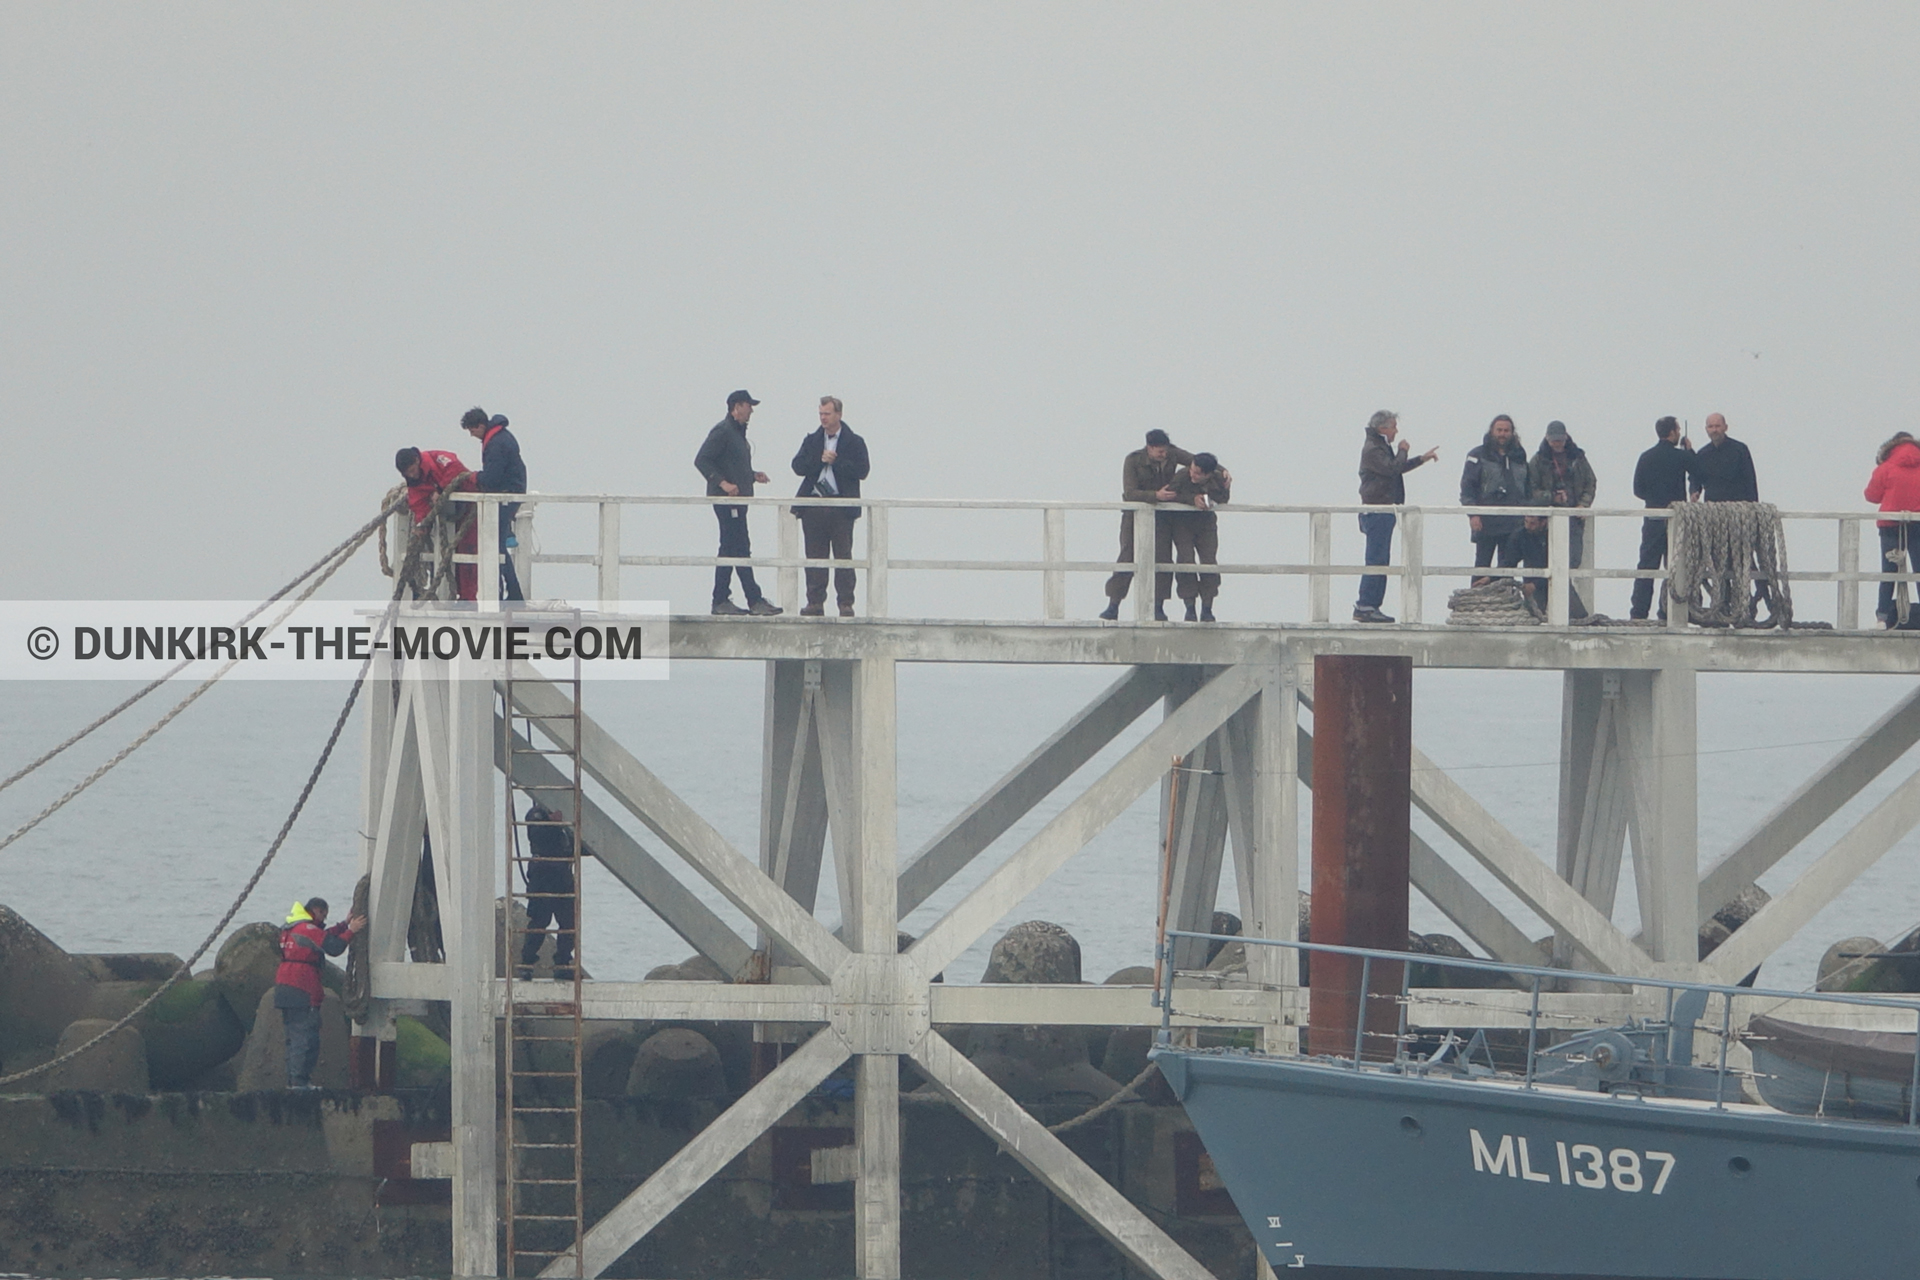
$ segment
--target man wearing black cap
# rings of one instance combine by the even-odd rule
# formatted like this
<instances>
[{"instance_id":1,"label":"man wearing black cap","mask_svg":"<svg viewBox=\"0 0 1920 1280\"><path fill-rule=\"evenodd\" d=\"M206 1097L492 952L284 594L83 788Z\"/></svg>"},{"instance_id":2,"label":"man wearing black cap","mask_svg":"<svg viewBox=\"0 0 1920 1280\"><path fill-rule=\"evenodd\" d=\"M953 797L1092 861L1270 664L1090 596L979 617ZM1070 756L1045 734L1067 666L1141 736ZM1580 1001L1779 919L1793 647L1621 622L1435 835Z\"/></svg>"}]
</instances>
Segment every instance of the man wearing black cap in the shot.
<instances>
[{"instance_id":1,"label":"man wearing black cap","mask_svg":"<svg viewBox=\"0 0 1920 1280\"><path fill-rule=\"evenodd\" d=\"M508 429L508 417L498 414L489 417L484 409L473 407L462 416L461 425L482 446L482 467L476 478L479 492L524 493L528 490L526 471L516 439ZM514 546L513 525L520 503L507 503L500 506L498 545L502 601L520 601L524 599L509 548Z\"/></svg>"},{"instance_id":2,"label":"man wearing black cap","mask_svg":"<svg viewBox=\"0 0 1920 1280\"><path fill-rule=\"evenodd\" d=\"M1176 500L1172 484L1176 473L1193 462L1193 454L1172 445L1166 431L1157 428L1146 432L1145 447L1128 454L1123 464L1122 500L1127 502L1166 503ZM1109 603L1099 616L1104 620L1117 620L1119 607L1129 591L1133 576L1132 570L1118 570L1108 579L1104 589ZM1155 563L1164 564L1173 560L1173 527L1167 514L1155 512ZM1122 513L1118 562L1130 565L1135 559L1133 510ZM1173 580L1171 572L1156 573L1156 602L1166 600ZM1155 620L1166 621L1163 605L1155 603Z\"/></svg>"},{"instance_id":3,"label":"man wearing black cap","mask_svg":"<svg viewBox=\"0 0 1920 1280\"><path fill-rule=\"evenodd\" d=\"M1686 501L1693 451L1690 440L1683 435L1678 420L1668 415L1655 423L1657 442L1638 457L1632 491L1650 509L1669 509ZM1669 519L1644 519L1637 568L1644 570L1659 568L1667 558ZM1654 579L1636 578L1632 592L1630 617L1637 620L1647 620L1652 606ZM1662 590L1659 619L1666 620L1668 593Z\"/></svg>"},{"instance_id":4,"label":"man wearing black cap","mask_svg":"<svg viewBox=\"0 0 1920 1280\"><path fill-rule=\"evenodd\" d=\"M757 402L744 388L729 394L727 415L710 430L693 463L706 480L708 496L752 497L755 483L768 483L767 474L753 470L751 448L746 437L748 423ZM711 612L716 615L777 615L783 611L763 597L750 566L716 566ZM745 559L751 555L745 505L714 504L719 526L719 557ZM730 576L736 572L748 603L744 610L730 599Z\"/></svg>"}]
</instances>

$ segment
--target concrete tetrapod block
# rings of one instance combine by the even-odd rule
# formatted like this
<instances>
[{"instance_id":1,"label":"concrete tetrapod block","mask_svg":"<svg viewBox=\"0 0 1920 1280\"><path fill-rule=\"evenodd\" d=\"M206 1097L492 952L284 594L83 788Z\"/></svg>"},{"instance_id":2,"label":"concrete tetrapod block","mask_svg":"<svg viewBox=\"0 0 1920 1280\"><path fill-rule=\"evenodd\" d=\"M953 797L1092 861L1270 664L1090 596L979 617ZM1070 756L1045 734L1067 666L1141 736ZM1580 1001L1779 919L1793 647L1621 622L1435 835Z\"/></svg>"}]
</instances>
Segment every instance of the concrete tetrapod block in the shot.
<instances>
[{"instance_id":1,"label":"concrete tetrapod block","mask_svg":"<svg viewBox=\"0 0 1920 1280\"><path fill-rule=\"evenodd\" d=\"M248 1032L241 1052L236 1084L242 1092L287 1089L285 1026L273 1003L273 993L271 989L258 1000L252 1029ZM319 1057L310 1082L327 1089L345 1089L348 1085L348 1024L339 994L328 990L323 1001Z\"/></svg>"},{"instance_id":2,"label":"concrete tetrapod block","mask_svg":"<svg viewBox=\"0 0 1920 1280\"><path fill-rule=\"evenodd\" d=\"M21 1057L22 1052L54 1044L69 1023L82 1016L93 993L93 983L84 968L12 909L0 905L0 1067Z\"/></svg>"},{"instance_id":3,"label":"concrete tetrapod block","mask_svg":"<svg viewBox=\"0 0 1920 1280\"><path fill-rule=\"evenodd\" d=\"M1822 956L1817 969L1816 990L1823 992L1854 992L1896 990L1900 988L1872 985L1885 979L1880 962L1864 957L1888 951L1885 944L1871 936L1857 935L1842 939L1830 946Z\"/></svg>"},{"instance_id":4,"label":"concrete tetrapod block","mask_svg":"<svg viewBox=\"0 0 1920 1280\"><path fill-rule=\"evenodd\" d=\"M150 1092L146 1046L137 1028L128 1025L74 1060L48 1070L28 1086L36 1092L88 1091L140 1095ZM55 1056L72 1051L109 1029L114 1023L101 1019L80 1019L67 1026L55 1048Z\"/></svg>"},{"instance_id":5,"label":"concrete tetrapod block","mask_svg":"<svg viewBox=\"0 0 1920 1280\"><path fill-rule=\"evenodd\" d=\"M1023 922L1012 927L993 945L981 982L986 983L1079 983L1082 979L1080 946L1068 930L1051 922L1035 920Z\"/></svg>"},{"instance_id":6,"label":"concrete tetrapod block","mask_svg":"<svg viewBox=\"0 0 1920 1280\"><path fill-rule=\"evenodd\" d=\"M98 982L132 981L153 983L165 980L182 967L183 958L167 953L77 953L71 957Z\"/></svg>"},{"instance_id":7,"label":"concrete tetrapod block","mask_svg":"<svg viewBox=\"0 0 1920 1280\"><path fill-rule=\"evenodd\" d=\"M204 1073L233 1057L241 1049L246 1037L246 1028L229 1006L215 978L207 977L184 980L170 989L147 1011L138 1024L146 1043L150 1078L155 1089L163 1091L187 1088Z\"/></svg>"},{"instance_id":8,"label":"concrete tetrapod block","mask_svg":"<svg viewBox=\"0 0 1920 1280\"><path fill-rule=\"evenodd\" d=\"M672 1027L655 1033L638 1046L628 1078L626 1092L629 1096L658 1100L682 1100L724 1097L727 1092L727 1083L720 1053L706 1037L685 1028Z\"/></svg>"}]
</instances>

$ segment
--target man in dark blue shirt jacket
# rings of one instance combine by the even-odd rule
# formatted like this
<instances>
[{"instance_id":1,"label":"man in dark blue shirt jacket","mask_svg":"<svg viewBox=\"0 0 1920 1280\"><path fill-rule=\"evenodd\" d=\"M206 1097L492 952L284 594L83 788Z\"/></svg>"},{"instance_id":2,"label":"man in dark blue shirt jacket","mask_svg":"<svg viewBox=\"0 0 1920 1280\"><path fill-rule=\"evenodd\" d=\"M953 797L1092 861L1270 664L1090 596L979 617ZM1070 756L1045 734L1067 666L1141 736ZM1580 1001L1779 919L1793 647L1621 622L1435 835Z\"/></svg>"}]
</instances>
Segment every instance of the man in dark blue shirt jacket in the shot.
<instances>
[{"instance_id":1,"label":"man in dark blue shirt jacket","mask_svg":"<svg viewBox=\"0 0 1920 1280\"><path fill-rule=\"evenodd\" d=\"M1722 414L1708 414L1705 424L1709 442L1692 457L1690 467L1690 490L1693 495L1708 502L1758 502L1757 479L1750 451L1745 444L1728 436L1728 424Z\"/></svg>"},{"instance_id":2,"label":"man in dark blue shirt jacket","mask_svg":"<svg viewBox=\"0 0 1920 1280\"><path fill-rule=\"evenodd\" d=\"M461 425L482 447L482 466L476 478L480 492L525 493L527 489L526 472L517 441L508 429L508 418L498 414L489 417L484 409L473 407L462 416ZM520 601L524 599L509 550L514 519L520 503L501 504L499 526L501 597L502 601Z\"/></svg>"},{"instance_id":3,"label":"man in dark blue shirt jacket","mask_svg":"<svg viewBox=\"0 0 1920 1280\"><path fill-rule=\"evenodd\" d=\"M1655 423L1657 443L1638 457L1632 492L1650 509L1667 509L1686 501L1689 472L1694 454L1689 440L1683 436L1677 419L1667 415ZM1637 569L1658 568L1667 558L1669 520L1645 519L1643 525ZM1645 620L1651 609L1654 579L1636 578L1631 601L1631 618ZM1665 620L1667 594L1663 591L1659 616Z\"/></svg>"}]
</instances>

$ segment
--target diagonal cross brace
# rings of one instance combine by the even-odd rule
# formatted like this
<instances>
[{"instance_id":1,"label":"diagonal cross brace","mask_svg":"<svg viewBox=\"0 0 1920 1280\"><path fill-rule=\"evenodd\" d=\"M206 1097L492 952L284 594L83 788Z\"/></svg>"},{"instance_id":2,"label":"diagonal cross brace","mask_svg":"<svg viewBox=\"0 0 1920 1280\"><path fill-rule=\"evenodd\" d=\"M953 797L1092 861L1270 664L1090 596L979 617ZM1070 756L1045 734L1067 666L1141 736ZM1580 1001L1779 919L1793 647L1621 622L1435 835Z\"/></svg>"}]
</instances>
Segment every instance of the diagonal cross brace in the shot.
<instances>
[{"instance_id":1,"label":"diagonal cross brace","mask_svg":"<svg viewBox=\"0 0 1920 1280\"><path fill-rule=\"evenodd\" d=\"M1261 674L1254 664L1240 664L1224 670L1184 703L937 922L909 950L928 973L938 973L952 963L1012 909L1165 774L1172 757L1186 754L1227 720L1261 689Z\"/></svg>"},{"instance_id":2,"label":"diagonal cross brace","mask_svg":"<svg viewBox=\"0 0 1920 1280\"><path fill-rule=\"evenodd\" d=\"M766 932L789 948L798 961L820 979L828 981L850 952L809 912L804 909L756 865L733 848L710 824L586 715L580 715L582 767L665 844ZM545 681L529 677L513 682L518 706L534 715L542 733L563 748L570 748L569 720L553 718L566 713L567 701Z\"/></svg>"},{"instance_id":3,"label":"diagonal cross brace","mask_svg":"<svg viewBox=\"0 0 1920 1280\"><path fill-rule=\"evenodd\" d=\"M588 1230L582 1244L582 1275L595 1278L664 1220L670 1213L715 1176L749 1144L795 1106L849 1056L843 1041L830 1030L822 1030L719 1116ZM562 1256L541 1272L542 1280L557 1280L574 1275L574 1260Z\"/></svg>"},{"instance_id":4,"label":"diagonal cross brace","mask_svg":"<svg viewBox=\"0 0 1920 1280\"><path fill-rule=\"evenodd\" d=\"M1166 681L1158 668L1139 666L1130 669L1034 750L922 847L899 874L899 903L902 916L914 910L1104 748L1163 696Z\"/></svg>"},{"instance_id":5,"label":"diagonal cross brace","mask_svg":"<svg viewBox=\"0 0 1920 1280\"><path fill-rule=\"evenodd\" d=\"M1110 1185L938 1033L930 1032L911 1055L938 1089L1040 1181L1082 1216L1098 1233L1146 1273L1162 1280L1213 1280L1212 1274L1202 1267L1146 1215Z\"/></svg>"},{"instance_id":6,"label":"diagonal cross brace","mask_svg":"<svg viewBox=\"0 0 1920 1280\"><path fill-rule=\"evenodd\" d=\"M754 949L587 796L582 796L583 812L578 816L582 843L593 851L595 858L692 947L732 977L742 973ZM537 786L565 782L561 770L543 755L516 755L513 766L513 779L520 784ZM501 736L502 718L496 715L495 765L505 769L505 747ZM525 749L531 744L516 730L510 735L514 747Z\"/></svg>"}]
</instances>

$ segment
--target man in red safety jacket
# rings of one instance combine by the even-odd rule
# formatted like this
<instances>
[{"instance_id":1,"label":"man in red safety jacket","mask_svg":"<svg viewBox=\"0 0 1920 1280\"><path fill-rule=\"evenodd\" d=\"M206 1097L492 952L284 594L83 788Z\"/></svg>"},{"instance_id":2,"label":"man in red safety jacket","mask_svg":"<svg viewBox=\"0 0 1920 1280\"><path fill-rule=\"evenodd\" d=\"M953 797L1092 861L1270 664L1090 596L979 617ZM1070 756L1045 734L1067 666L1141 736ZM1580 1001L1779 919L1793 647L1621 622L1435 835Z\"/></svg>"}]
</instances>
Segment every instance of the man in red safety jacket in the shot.
<instances>
[{"instance_id":1,"label":"man in red safety jacket","mask_svg":"<svg viewBox=\"0 0 1920 1280\"><path fill-rule=\"evenodd\" d=\"M434 500L443 491L473 491L477 479L455 454L450 451L409 447L398 451L394 462L407 484L407 500L417 528L431 516ZM464 601L476 599L476 565L456 565L455 581L457 598ZM466 554L474 552L477 546L477 521L471 519L471 507L459 503L458 514L469 518L455 548L456 552Z\"/></svg>"},{"instance_id":2,"label":"man in red safety jacket","mask_svg":"<svg viewBox=\"0 0 1920 1280\"><path fill-rule=\"evenodd\" d=\"M324 992L321 975L325 955L341 955L352 938L366 923L364 916L353 916L344 924L326 928L328 903L319 897L293 905L280 936L281 960L275 977L274 1003L282 1015L286 1039L286 1059L289 1089L311 1089L310 1077L319 1056L321 1015Z\"/></svg>"}]
</instances>

